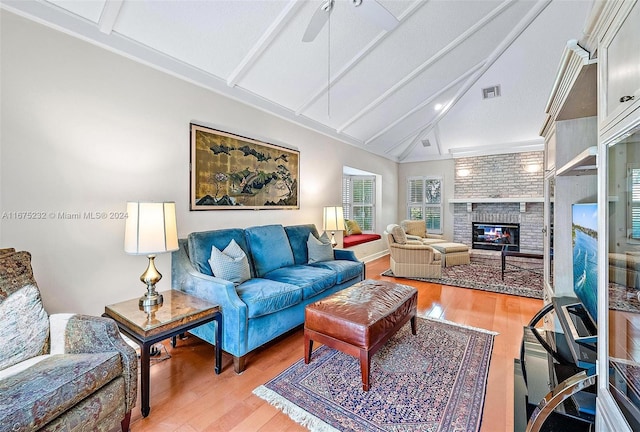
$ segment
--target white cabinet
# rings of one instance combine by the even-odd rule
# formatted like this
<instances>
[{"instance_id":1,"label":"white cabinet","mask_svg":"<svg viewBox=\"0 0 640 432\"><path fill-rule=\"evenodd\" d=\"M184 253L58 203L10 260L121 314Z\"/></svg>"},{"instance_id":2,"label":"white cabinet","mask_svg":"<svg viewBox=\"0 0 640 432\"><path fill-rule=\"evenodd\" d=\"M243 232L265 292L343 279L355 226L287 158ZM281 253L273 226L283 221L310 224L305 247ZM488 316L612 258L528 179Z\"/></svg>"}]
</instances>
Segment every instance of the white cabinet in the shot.
<instances>
[{"instance_id":1,"label":"white cabinet","mask_svg":"<svg viewBox=\"0 0 640 432\"><path fill-rule=\"evenodd\" d=\"M617 10L612 11L614 18L600 42L598 52L600 94L598 111L600 123L600 129L604 134L604 139L614 136L619 131L628 127L627 120L632 113L640 108L640 5L637 0L627 0L620 2L616 2Z\"/></svg>"},{"instance_id":2,"label":"white cabinet","mask_svg":"<svg viewBox=\"0 0 640 432\"><path fill-rule=\"evenodd\" d=\"M598 176L598 386L596 430L603 432L621 432L640 430L640 393L636 384L640 376L640 311L636 295L640 290L640 276L635 258L640 255L640 221L637 216L640 202L636 192L640 184L640 2L635 0L608 2L603 14L606 24L598 46L598 75L599 79L598 106L599 129ZM609 295L612 288L628 293L618 299Z\"/></svg>"}]
</instances>

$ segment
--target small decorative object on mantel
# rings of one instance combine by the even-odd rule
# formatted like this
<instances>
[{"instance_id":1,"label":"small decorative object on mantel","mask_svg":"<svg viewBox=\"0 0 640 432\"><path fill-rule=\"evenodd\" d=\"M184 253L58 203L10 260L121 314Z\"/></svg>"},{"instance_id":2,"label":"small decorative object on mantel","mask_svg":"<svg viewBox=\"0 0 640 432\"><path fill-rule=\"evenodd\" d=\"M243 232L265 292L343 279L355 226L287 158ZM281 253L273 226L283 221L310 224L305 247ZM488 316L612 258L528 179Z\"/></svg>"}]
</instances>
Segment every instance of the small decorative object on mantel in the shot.
<instances>
[{"instance_id":1,"label":"small decorative object on mantel","mask_svg":"<svg viewBox=\"0 0 640 432\"><path fill-rule=\"evenodd\" d=\"M191 163L190 167L191 181L190 210L254 209L299 209L299 151L293 150L193 124L191 124Z\"/></svg>"},{"instance_id":2,"label":"small decorative object on mantel","mask_svg":"<svg viewBox=\"0 0 640 432\"><path fill-rule=\"evenodd\" d=\"M147 291L144 296L139 299L139 307L151 310L152 306L162 305L164 297L155 290L155 285L162 277L155 267L154 261L156 254L178 250L177 228L174 202L127 202L127 218L125 226L125 243L124 248L126 253L138 255L147 255L149 262L146 271L140 276L140 280L147 285Z\"/></svg>"}]
</instances>

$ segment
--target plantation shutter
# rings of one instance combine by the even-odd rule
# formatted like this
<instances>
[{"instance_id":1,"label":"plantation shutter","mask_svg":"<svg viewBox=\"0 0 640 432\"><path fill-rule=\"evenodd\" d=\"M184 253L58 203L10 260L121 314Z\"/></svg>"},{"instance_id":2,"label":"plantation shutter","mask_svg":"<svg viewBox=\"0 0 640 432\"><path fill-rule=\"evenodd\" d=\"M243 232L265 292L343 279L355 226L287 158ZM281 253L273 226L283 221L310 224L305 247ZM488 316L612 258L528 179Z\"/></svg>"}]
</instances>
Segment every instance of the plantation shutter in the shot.
<instances>
[{"instance_id":1,"label":"plantation shutter","mask_svg":"<svg viewBox=\"0 0 640 432\"><path fill-rule=\"evenodd\" d=\"M375 231L375 176L343 176L343 206L345 219L355 220L363 231L371 232Z\"/></svg>"},{"instance_id":2,"label":"plantation shutter","mask_svg":"<svg viewBox=\"0 0 640 432\"><path fill-rule=\"evenodd\" d=\"M421 178L410 178L408 181L408 219L413 220L420 220L424 219L423 202L424 204L424 180Z\"/></svg>"},{"instance_id":3,"label":"plantation shutter","mask_svg":"<svg viewBox=\"0 0 640 432\"><path fill-rule=\"evenodd\" d=\"M343 176L342 189L342 201L344 217L346 219L351 219L351 177Z\"/></svg>"},{"instance_id":4,"label":"plantation shutter","mask_svg":"<svg viewBox=\"0 0 640 432\"><path fill-rule=\"evenodd\" d=\"M428 231L434 233L442 233L442 178L438 177L412 177L408 179L407 188L407 218L413 220L425 220Z\"/></svg>"}]
</instances>

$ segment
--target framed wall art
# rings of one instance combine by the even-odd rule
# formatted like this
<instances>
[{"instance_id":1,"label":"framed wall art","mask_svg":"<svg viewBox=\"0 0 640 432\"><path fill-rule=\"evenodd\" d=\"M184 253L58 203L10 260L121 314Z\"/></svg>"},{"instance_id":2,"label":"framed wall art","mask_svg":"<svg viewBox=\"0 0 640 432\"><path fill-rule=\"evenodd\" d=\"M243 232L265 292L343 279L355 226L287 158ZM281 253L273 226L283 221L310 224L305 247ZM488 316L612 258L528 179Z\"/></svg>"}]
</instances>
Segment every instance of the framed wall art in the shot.
<instances>
[{"instance_id":1,"label":"framed wall art","mask_svg":"<svg viewBox=\"0 0 640 432\"><path fill-rule=\"evenodd\" d=\"M294 150L194 124L191 124L190 210L257 209L299 209L299 151Z\"/></svg>"}]
</instances>

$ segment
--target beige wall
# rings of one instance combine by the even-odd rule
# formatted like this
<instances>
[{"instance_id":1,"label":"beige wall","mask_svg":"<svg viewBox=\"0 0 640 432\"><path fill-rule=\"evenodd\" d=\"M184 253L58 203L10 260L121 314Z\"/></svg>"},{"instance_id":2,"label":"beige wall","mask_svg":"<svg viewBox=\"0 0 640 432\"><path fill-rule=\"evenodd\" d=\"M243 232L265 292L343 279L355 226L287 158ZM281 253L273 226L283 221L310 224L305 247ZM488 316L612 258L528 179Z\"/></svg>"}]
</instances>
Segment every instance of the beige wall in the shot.
<instances>
[{"instance_id":1,"label":"beige wall","mask_svg":"<svg viewBox=\"0 0 640 432\"><path fill-rule=\"evenodd\" d=\"M117 219L62 219L60 213L121 212L129 200L171 200L176 202L179 235L183 237L194 231L275 223L287 224L312 223L321 226L322 206L340 204L342 166L346 165L382 175L378 230L380 234L386 225L397 220L398 204L398 164L334 140L51 29L1 11L1 70L0 213L0 246L11 246L32 252L34 270L49 313L67 311L95 314L103 313L104 305L142 295L145 286L137 279L147 265L146 257L126 255L123 250L124 221ZM273 143L297 148L301 151L300 210L228 211L189 212L189 122L199 123ZM164 254L155 259L159 270L164 276L158 289L170 289L170 255ZM18 219L20 212L42 212L46 219Z\"/></svg>"},{"instance_id":2,"label":"beige wall","mask_svg":"<svg viewBox=\"0 0 640 432\"><path fill-rule=\"evenodd\" d=\"M443 235L449 240L453 239L453 204L449 204L449 199L454 198L454 160L451 159L437 161L421 162L401 164L399 168L398 183L399 194L398 195L398 207L397 220L400 221L407 218L407 178L415 176L439 176L443 178Z\"/></svg>"}]
</instances>

